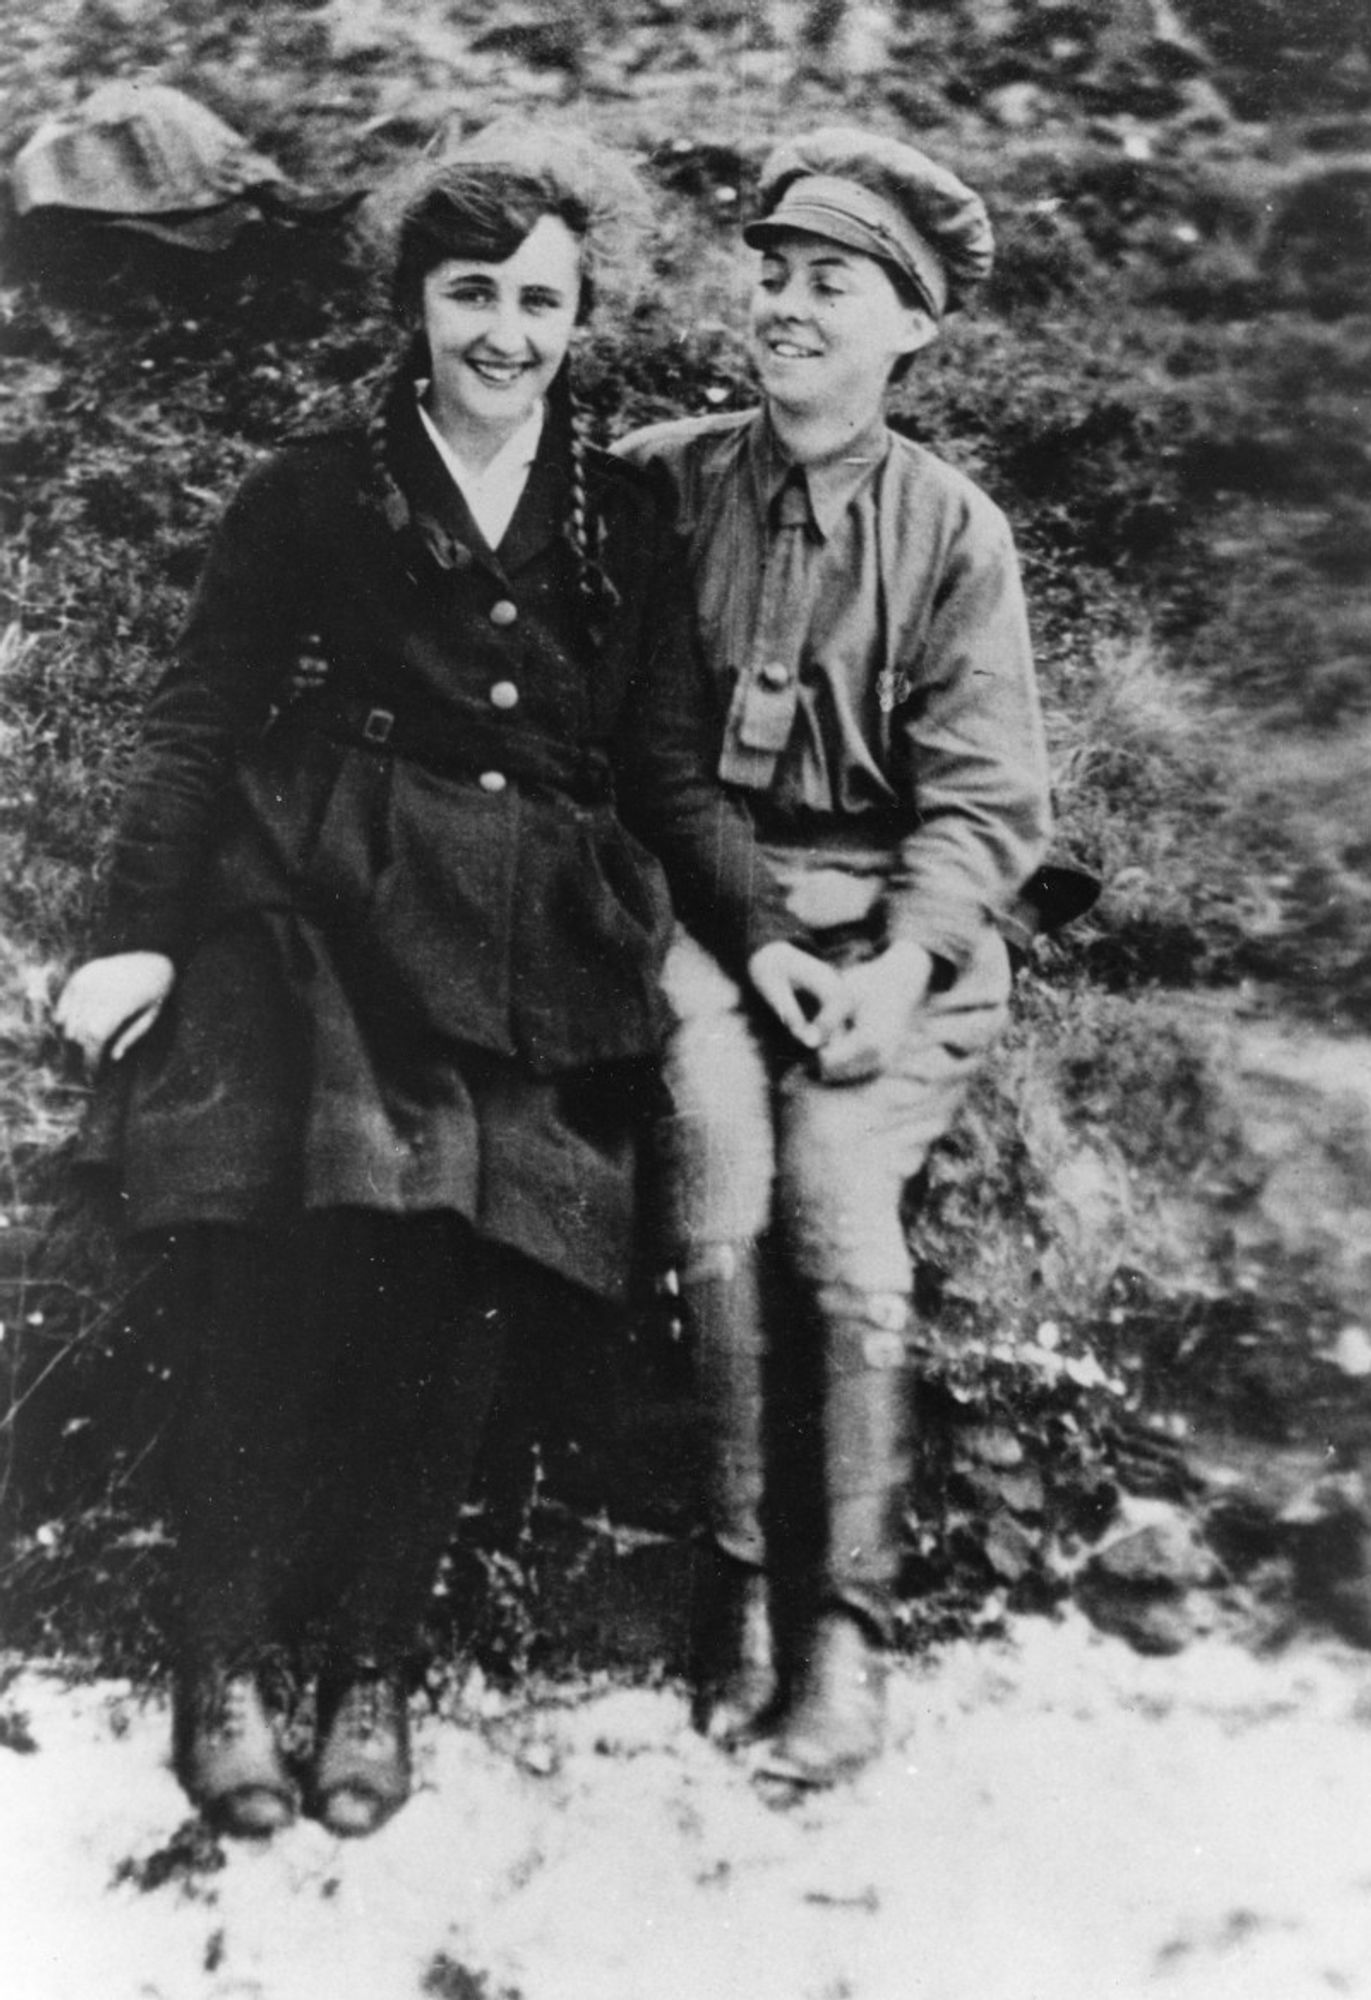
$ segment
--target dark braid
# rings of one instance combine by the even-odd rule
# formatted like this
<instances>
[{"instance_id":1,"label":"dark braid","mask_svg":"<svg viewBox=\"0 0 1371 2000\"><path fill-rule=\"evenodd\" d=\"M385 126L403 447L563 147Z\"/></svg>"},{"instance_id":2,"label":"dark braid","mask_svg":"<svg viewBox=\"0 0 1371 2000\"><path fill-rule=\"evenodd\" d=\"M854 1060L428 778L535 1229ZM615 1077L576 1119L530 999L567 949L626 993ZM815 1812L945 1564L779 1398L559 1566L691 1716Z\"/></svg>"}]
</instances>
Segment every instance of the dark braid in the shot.
<instances>
[{"instance_id":1,"label":"dark braid","mask_svg":"<svg viewBox=\"0 0 1371 2000\"><path fill-rule=\"evenodd\" d=\"M403 396L413 397L415 380L426 371L426 343L421 333L408 340L380 376L370 402L366 419L367 448L383 514L392 530L399 532L409 525L411 518L409 503L394 476L389 463L388 436L393 414Z\"/></svg>"},{"instance_id":2,"label":"dark braid","mask_svg":"<svg viewBox=\"0 0 1371 2000\"><path fill-rule=\"evenodd\" d=\"M570 464L570 513L563 533L577 561L579 594L592 621L609 613L620 603L620 594L604 569L605 533L603 517L592 507L587 474L587 456L591 443L589 417L574 397L565 367L554 381L549 394L549 405L563 407L568 427Z\"/></svg>"}]
</instances>

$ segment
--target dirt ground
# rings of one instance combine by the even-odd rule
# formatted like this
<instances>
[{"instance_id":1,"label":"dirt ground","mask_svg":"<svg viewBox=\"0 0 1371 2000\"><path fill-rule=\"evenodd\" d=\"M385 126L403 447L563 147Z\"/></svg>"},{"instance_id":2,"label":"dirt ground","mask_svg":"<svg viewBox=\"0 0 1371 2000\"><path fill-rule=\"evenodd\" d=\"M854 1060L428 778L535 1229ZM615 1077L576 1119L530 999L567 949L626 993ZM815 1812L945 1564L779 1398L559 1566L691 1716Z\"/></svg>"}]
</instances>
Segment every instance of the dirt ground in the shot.
<instances>
[{"instance_id":1,"label":"dirt ground","mask_svg":"<svg viewBox=\"0 0 1371 2000\"><path fill-rule=\"evenodd\" d=\"M1008 1640L956 1643L898 1672L888 1754L854 1789L781 1807L691 1732L677 1687L551 1686L513 1702L471 1681L459 1720L420 1721L418 1796L373 1840L347 1845L306 1821L265 1850L195 1841L165 1759L166 1712L114 1682L68 1686L57 1673L29 1668L8 1690L35 1748L1 1753L7 1993L17 2000L700 2000L1120 2000L1287 2000L1371 1992L1371 1667L1365 1655L1305 1640L1265 1659L1213 1638L1168 1659L1144 1659L1074 1616L1017 1623Z\"/></svg>"}]
</instances>

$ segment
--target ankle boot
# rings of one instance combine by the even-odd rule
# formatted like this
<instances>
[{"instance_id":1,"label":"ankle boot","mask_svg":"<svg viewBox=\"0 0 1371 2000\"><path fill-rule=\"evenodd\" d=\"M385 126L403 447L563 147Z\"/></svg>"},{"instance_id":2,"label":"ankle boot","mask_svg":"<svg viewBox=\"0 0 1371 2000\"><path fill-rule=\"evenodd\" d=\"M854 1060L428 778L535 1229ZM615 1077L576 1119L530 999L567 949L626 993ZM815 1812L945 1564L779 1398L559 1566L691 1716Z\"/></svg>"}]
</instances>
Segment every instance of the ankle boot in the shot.
<instances>
[{"instance_id":1,"label":"ankle boot","mask_svg":"<svg viewBox=\"0 0 1371 2000\"><path fill-rule=\"evenodd\" d=\"M822 1786L850 1777L880 1751L884 1726L885 1656L894 1635L894 1590L901 1562L900 1516L911 1467L912 1379L907 1360L908 1308L895 1294L844 1294L840 1303L823 1291L817 1299L823 1348L822 1395L823 1543L809 1589L810 1608L783 1719L767 1765L799 1782Z\"/></svg>"},{"instance_id":2,"label":"ankle boot","mask_svg":"<svg viewBox=\"0 0 1371 2000\"><path fill-rule=\"evenodd\" d=\"M760 1773L815 1787L833 1785L853 1776L878 1755L883 1745L885 1714L885 1647L860 1614L842 1606L821 1612L812 1625L793 1676L782 1725L770 1743Z\"/></svg>"},{"instance_id":3,"label":"ankle boot","mask_svg":"<svg viewBox=\"0 0 1371 2000\"><path fill-rule=\"evenodd\" d=\"M182 1673L173 1690L173 1764L180 1783L208 1821L222 1832L249 1838L265 1838L292 1823L298 1800L255 1671L247 1668L232 1670L220 1665Z\"/></svg>"},{"instance_id":4,"label":"ankle boot","mask_svg":"<svg viewBox=\"0 0 1371 2000\"><path fill-rule=\"evenodd\" d=\"M357 1667L325 1678L318 1693L318 1747L312 1775L311 1808L329 1830L342 1837L358 1837L372 1833L403 1805L411 1790L411 1762L407 1697L398 1675L372 1667Z\"/></svg>"},{"instance_id":5,"label":"ankle boot","mask_svg":"<svg viewBox=\"0 0 1371 2000\"><path fill-rule=\"evenodd\" d=\"M763 1520L766 1468L764 1357L766 1338L760 1247L755 1243L709 1245L682 1274L682 1308L692 1343L703 1506L710 1538L706 1569L694 1608L691 1669L696 1689L693 1713L696 1728L725 1746L746 1741L775 1700L778 1686L772 1630L772 1603Z\"/></svg>"}]
</instances>

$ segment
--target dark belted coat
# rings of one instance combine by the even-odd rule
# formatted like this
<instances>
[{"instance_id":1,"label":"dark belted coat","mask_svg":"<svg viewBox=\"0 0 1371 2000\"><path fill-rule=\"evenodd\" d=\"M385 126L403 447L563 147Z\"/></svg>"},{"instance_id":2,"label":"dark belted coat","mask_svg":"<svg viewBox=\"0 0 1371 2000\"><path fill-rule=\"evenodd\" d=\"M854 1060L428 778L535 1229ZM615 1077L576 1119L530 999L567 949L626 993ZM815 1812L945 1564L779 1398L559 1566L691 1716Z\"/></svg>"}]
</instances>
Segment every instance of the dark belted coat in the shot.
<instances>
[{"instance_id":1,"label":"dark belted coat","mask_svg":"<svg viewBox=\"0 0 1371 2000\"><path fill-rule=\"evenodd\" d=\"M309 1206L451 1211L576 1281L613 1295L626 1280L632 1217L633 1145L661 1023L657 980L672 904L736 971L762 942L795 933L742 817L713 784L707 749L719 722L693 644L685 581L645 475L595 451L585 455L587 489L608 593L588 608L570 540L571 461L565 424L551 420L499 555L488 549L404 395L390 409L385 459L408 510L389 505L363 425L300 438L248 477L217 532L173 663L154 693L114 856L96 951L157 950L177 964L178 982L155 1031L101 1082L81 1155L118 1171L127 1226L137 1232L193 1221L269 1222ZM291 700L290 672L314 634L331 668L323 692Z\"/></svg>"}]
</instances>

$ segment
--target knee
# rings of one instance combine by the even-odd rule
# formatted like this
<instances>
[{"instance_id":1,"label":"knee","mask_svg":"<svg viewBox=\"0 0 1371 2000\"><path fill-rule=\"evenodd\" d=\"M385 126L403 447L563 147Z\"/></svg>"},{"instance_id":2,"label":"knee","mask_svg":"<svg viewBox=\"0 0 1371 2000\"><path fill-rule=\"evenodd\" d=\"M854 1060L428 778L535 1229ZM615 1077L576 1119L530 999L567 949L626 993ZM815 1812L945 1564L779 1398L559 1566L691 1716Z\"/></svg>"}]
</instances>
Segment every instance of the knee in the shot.
<instances>
[{"instance_id":1,"label":"knee","mask_svg":"<svg viewBox=\"0 0 1371 2000\"><path fill-rule=\"evenodd\" d=\"M810 1285L841 1290L858 1300L877 1294L908 1295L914 1276L900 1210L903 1182L872 1169L872 1162L862 1162L859 1148L849 1148L845 1157L806 1156L798 1161L788 1153L776 1198L777 1215L784 1231L790 1260L798 1276Z\"/></svg>"},{"instance_id":2,"label":"knee","mask_svg":"<svg viewBox=\"0 0 1371 2000\"><path fill-rule=\"evenodd\" d=\"M759 1052L733 1032L717 1033L704 1028L676 1032L664 1067L670 1105L658 1126L658 1153L665 1181L667 1215L677 1251L697 1244L746 1241L763 1233L770 1221L775 1175L775 1147L769 1083Z\"/></svg>"},{"instance_id":3,"label":"knee","mask_svg":"<svg viewBox=\"0 0 1371 2000\"><path fill-rule=\"evenodd\" d=\"M685 1256L699 1246L746 1242L762 1236L769 1224L773 1205L774 1155L769 1126L761 1121L716 1117L706 1119L679 1111L667 1117L659 1129L659 1151L663 1171L667 1223L673 1254Z\"/></svg>"}]
</instances>

